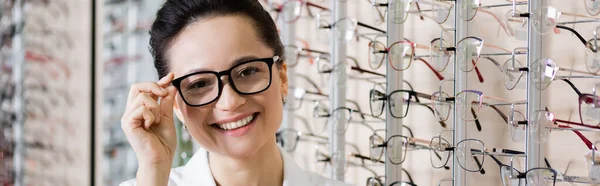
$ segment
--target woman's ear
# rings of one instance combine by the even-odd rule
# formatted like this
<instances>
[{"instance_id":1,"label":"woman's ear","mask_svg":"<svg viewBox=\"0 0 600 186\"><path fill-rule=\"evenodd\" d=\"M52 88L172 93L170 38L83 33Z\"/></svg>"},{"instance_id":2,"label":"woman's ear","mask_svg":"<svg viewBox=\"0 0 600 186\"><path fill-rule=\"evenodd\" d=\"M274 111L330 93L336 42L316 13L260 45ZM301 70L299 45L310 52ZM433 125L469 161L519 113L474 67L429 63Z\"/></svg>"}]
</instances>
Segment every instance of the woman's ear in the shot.
<instances>
[{"instance_id":1,"label":"woman's ear","mask_svg":"<svg viewBox=\"0 0 600 186\"><path fill-rule=\"evenodd\" d=\"M176 96L174 102L173 106L173 110L175 114L181 122L185 125L186 122L185 121L182 113L180 108L180 104L179 103L180 99L177 98L180 96Z\"/></svg>"},{"instance_id":2,"label":"woman's ear","mask_svg":"<svg viewBox=\"0 0 600 186\"><path fill-rule=\"evenodd\" d=\"M279 69L279 75L281 83L281 87L282 95L287 96L288 94L288 83L287 68L287 64L284 62Z\"/></svg>"}]
</instances>

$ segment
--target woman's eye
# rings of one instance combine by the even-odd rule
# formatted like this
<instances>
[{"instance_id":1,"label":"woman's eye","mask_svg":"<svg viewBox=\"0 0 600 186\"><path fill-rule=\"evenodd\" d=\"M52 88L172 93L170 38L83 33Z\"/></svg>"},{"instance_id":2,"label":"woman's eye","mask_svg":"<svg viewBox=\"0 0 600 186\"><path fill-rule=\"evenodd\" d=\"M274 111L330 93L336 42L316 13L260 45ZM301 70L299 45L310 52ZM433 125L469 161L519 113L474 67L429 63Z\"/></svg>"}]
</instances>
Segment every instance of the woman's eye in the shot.
<instances>
[{"instance_id":1,"label":"woman's eye","mask_svg":"<svg viewBox=\"0 0 600 186\"><path fill-rule=\"evenodd\" d=\"M261 70L255 67L248 67L242 70L238 73L238 77L246 77L251 76L259 72Z\"/></svg>"},{"instance_id":2,"label":"woman's eye","mask_svg":"<svg viewBox=\"0 0 600 186\"><path fill-rule=\"evenodd\" d=\"M200 89L209 87L212 83L208 82L210 81L204 80L200 80L193 82L188 85L188 89Z\"/></svg>"}]
</instances>

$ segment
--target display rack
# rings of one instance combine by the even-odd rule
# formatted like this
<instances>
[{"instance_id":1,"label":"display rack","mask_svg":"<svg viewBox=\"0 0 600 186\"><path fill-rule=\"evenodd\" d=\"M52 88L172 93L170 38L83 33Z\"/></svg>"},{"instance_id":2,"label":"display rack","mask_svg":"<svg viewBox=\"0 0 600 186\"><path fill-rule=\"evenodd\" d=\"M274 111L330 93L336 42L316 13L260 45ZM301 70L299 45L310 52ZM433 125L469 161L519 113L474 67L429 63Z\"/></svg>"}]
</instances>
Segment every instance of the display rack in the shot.
<instances>
[{"instance_id":1,"label":"display rack","mask_svg":"<svg viewBox=\"0 0 600 186\"><path fill-rule=\"evenodd\" d=\"M454 34L455 34L453 43L456 48L458 48L458 43L461 39L469 36L469 23L460 18L459 17L459 11L464 11L456 7L464 6L462 4L469 0L456 0L454 8ZM462 119L458 110L459 106L458 101L454 101L454 108L453 135L452 145L456 148L457 143L467 138L467 122ZM460 68L460 64L465 62L458 59L454 54L454 86L453 95L457 95L458 92L468 89L469 80L467 72L463 72ZM453 162L452 171L453 180L452 184L455 186L462 186L467 184L467 172L460 167L458 158L453 152L452 157ZM462 104L466 107L468 107L467 104ZM455 96L455 100L460 99ZM464 110L469 108L462 108Z\"/></svg>"},{"instance_id":2,"label":"display rack","mask_svg":"<svg viewBox=\"0 0 600 186\"><path fill-rule=\"evenodd\" d=\"M538 59L542 59L544 47L544 43L543 36L536 32L534 30L532 22L532 12L535 12L539 8L546 4L546 0L529 0L528 6L529 16L527 16L528 20L528 45L527 66L530 70L533 62ZM535 78L532 73L527 73L527 109L526 118L530 121L534 120L533 113L544 108L545 106L544 101L545 99L544 92L536 88L533 84L533 79ZM526 170L536 167L542 166L545 152L545 148L544 144L539 144L535 142L533 133L529 132L531 129L528 124L526 135L527 133L526 142ZM543 130L537 130L538 136ZM512 15L516 17L521 15Z\"/></svg>"},{"instance_id":3,"label":"display rack","mask_svg":"<svg viewBox=\"0 0 600 186\"><path fill-rule=\"evenodd\" d=\"M331 25L331 62L332 69L330 83L331 87L330 92L331 116L329 119L329 144L332 160L332 169L330 177L344 182L345 164L346 160L345 141L345 126L347 121L338 118L346 118L346 114L350 114L352 113L339 112L333 113L336 108L345 107L346 101L346 95L347 77L345 69L346 69L346 46L343 38L340 34L344 34L347 30L348 25L344 24L336 24L338 21L347 16L347 2L345 1L335 0L331 2L332 8Z\"/></svg>"},{"instance_id":4,"label":"display rack","mask_svg":"<svg viewBox=\"0 0 600 186\"><path fill-rule=\"evenodd\" d=\"M12 37L12 49L11 60L14 65L13 72L13 81L15 86L15 90L13 104L15 116L15 120L13 126L13 139L15 144L13 157L15 178L14 181L15 186L24 186L25 184L24 179L25 169L25 142L24 138L25 132L25 123L26 113L25 104L26 106L25 97L25 89L24 85L25 79L25 48L23 38L23 32L17 30ZM23 0L15 0L13 5L12 14L12 22L15 23L15 29L24 26L24 11Z\"/></svg>"},{"instance_id":5,"label":"display rack","mask_svg":"<svg viewBox=\"0 0 600 186\"><path fill-rule=\"evenodd\" d=\"M395 135L401 135L403 130L402 119L397 119L391 116L392 109L397 109L398 113L402 113L404 101L397 101L398 106L393 108L386 109L386 140ZM390 17L394 17L403 12L394 12L390 11L387 20L387 43L389 44L398 41L404 40L404 24L396 24ZM403 71L397 71L392 68L390 63L387 63L386 72L386 80L387 84L386 93L390 93L396 90L403 90ZM385 168L386 184L387 184L402 180L402 164L395 165L386 160ZM388 9L397 8L398 4L388 3ZM398 153L402 154L402 151L407 149L399 149ZM388 153L388 149L386 147L385 152L387 158ZM391 57L387 54L387 58Z\"/></svg>"}]
</instances>

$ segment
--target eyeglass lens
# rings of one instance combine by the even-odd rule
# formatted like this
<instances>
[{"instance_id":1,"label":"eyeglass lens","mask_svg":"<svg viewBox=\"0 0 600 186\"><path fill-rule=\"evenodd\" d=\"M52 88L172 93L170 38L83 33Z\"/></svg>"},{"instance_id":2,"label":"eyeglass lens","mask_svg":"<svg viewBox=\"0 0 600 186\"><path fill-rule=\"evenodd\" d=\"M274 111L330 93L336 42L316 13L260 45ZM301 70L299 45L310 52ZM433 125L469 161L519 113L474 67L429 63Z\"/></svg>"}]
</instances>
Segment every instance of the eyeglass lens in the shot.
<instances>
[{"instance_id":1,"label":"eyeglass lens","mask_svg":"<svg viewBox=\"0 0 600 186\"><path fill-rule=\"evenodd\" d=\"M480 4L480 0L459 0L456 2L460 4L459 15L464 21L469 21L473 19L477 12L478 8Z\"/></svg>"},{"instance_id":2,"label":"eyeglass lens","mask_svg":"<svg viewBox=\"0 0 600 186\"><path fill-rule=\"evenodd\" d=\"M430 160L433 167L438 169L444 167L447 163L449 159L451 151L445 149L450 143L445 139L439 136L435 136L437 137L433 137L430 143L431 150L430 151ZM438 154L441 158L437 158Z\"/></svg>"},{"instance_id":3,"label":"eyeglass lens","mask_svg":"<svg viewBox=\"0 0 600 186\"><path fill-rule=\"evenodd\" d=\"M380 67L383 63L384 57L385 57L385 53L381 51L385 51L385 46L383 43L376 41L371 41L369 45L369 64L372 69L376 69Z\"/></svg>"},{"instance_id":4,"label":"eyeglass lens","mask_svg":"<svg viewBox=\"0 0 600 186\"><path fill-rule=\"evenodd\" d=\"M384 150L383 147L376 147L384 143L384 140L378 135L372 135L370 138L370 142L371 146L370 153L371 160L374 162L376 162L381 159L382 155Z\"/></svg>"},{"instance_id":5,"label":"eyeglass lens","mask_svg":"<svg viewBox=\"0 0 600 186\"><path fill-rule=\"evenodd\" d=\"M452 103L451 102L447 102L446 100L449 96L446 94L442 92L435 92L432 96L434 113L441 121L445 121L448 120L450 113L452 105Z\"/></svg>"},{"instance_id":6,"label":"eyeglass lens","mask_svg":"<svg viewBox=\"0 0 600 186\"><path fill-rule=\"evenodd\" d=\"M408 142L408 138L403 136L393 136L388 140L387 145L387 153L389 161L393 164L398 164L402 163L405 159L407 150L406 149Z\"/></svg>"},{"instance_id":7,"label":"eyeglass lens","mask_svg":"<svg viewBox=\"0 0 600 186\"><path fill-rule=\"evenodd\" d=\"M535 142L540 143L545 143L549 134L549 130L550 131L547 127L549 127L553 126L554 116L554 115L546 111L538 111L534 113L533 118L530 125L529 126L529 130Z\"/></svg>"},{"instance_id":8,"label":"eyeglass lens","mask_svg":"<svg viewBox=\"0 0 600 186\"><path fill-rule=\"evenodd\" d=\"M483 150L484 146L483 142L476 140L464 140L458 143L455 155L458 160L459 165L464 169L468 171L475 172L481 170L483 163L484 157L485 155Z\"/></svg>"},{"instance_id":9,"label":"eyeglass lens","mask_svg":"<svg viewBox=\"0 0 600 186\"><path fill-rule=\"evenodd\" d=\"M600 52L594 52L590 49L586 49L585 56L586 69L591 73L596 73L600 71ZM596 50L600 49L600 38L595 39L592 39L588 42L593 46L591 47L596 49ZM599 26L596 30L596 34L600 34L600 27ZM596 37L600 37L599 35Z\"/></svg>"},{"instance_id":10,"label":"eyeglass lens","mask_svg":"<svg viewBox=\"0 0 600 186\"><path fill-rule=\"evenodd\" d=\"M430 51L431 57L431 61L433 62L433 66L436 71L440 72L444 71L447 67L451 57L451 55L448 51L444 51L443 48L447 47L444 40L440 39L437 39L431 43L431 47Z\"/></svg>"},{"instance_id":11,"label":"eyeglass lens","mask_svg":"<svg viewBox=\"0 0 600 186\"><path fill-rule=\"evenodd\" d=\"M283 5L283 13L282 11L284 21L287 23L291 23L295 21L300 17L302 8L302 1L298 0L287 0Z\"/></svg>"},{"instance_id":12,"label":"eyeglass lens","mask_svg":"<svg viewBox=\"0 0 600 186\"><path fill-rule=\"evenodd\" d=\"M532 24L534 25L534 30L540 34L544 35L552 32L556 26L560 14L558 10L556 8L547 6L539 9L533 15L533 20Z\"/></svg>"},{"instance_id":13,"label":"eyeglass lens","mask_svg":"<svg viewBox=\"0 0 600 186\"><path fill-rule=\"evenodd\" d=\"M404 91L396 91L391 94L389 98L388 103L390 107L391 115L396 118L402 118L406 117L409 109L410 103L411 98L412 100L412 94L411 96L410 92ZM399 104L402 104L402 107L399 107Z\"/></svg>"},{"instance_id":14,"label":"eyeglass lens","mask_svg":"<svg viewBox=\"0 0 600 186\"><path fill-rule=\"evenodd\" d=\"M370 106L371 114L376 117L381 115L383 112L386 99L386 95L383 93L377 90L371 90L370 95L371 100L370 102Z\"/></svg>"},{"instance_id":15,"label":"eyeglass lens","mask_svg":"<svg viewBox=\"0 0 600 186\"><path fill-rule=\"evenodd\" d=\"M443 1L445 0L434 0L432 7L433 15L434 18L437 23L441 24L445 22L448 18L450 14L452 6L452 4L445 2Z\"/></svg>"},{"instance_id":16,"label":"eyeglass lens","mask_svg":"<svg viewBox=\"0 0 600 186\"><path fill-rule=\"evenodd\" d=\"M554 184L556 180L556 172L553 171L549 169L535 169L527 172L526 176L527 184L533 186L554 186Z\"/></svg>"},{"instance_id":17,"label":"eyeglass lens","mask_svg":"<svg viewBox=\"0 0 600 186\"><path fill-rule=\"evenodd\" d=\"M548 87L551 82L554 78L558 70L556 63L552 60L548 58L542 58L544 59L539 59L537 60L532 64L531 71L533 79L533 83L535 87L541 90L542 90Z\"/></svg>"},{"instance_id":18,"label":"eyeglass lens","mask_svg":"<svg viewBox=\"0 0 600 186\"><path fill-rule=\"evenodd\" d=\"M480 55L481 48L483 44L483 41L478 39L472 38L465 38L457 44L456 50L457 60L458 64L459 62L459 67L462 71L469 72L473 70L477 62Z\"/></svg>"},{"instance_id":19,"label":"eyeglass lens","mask_svg":"<svg viewBox=\"0 0 600 186\"><path fill-rule=\"evenodd\" d=\"M509 137L510 135L512 141L517 142L521 142L524 140L525 136L525 129L526 125L519 125L518 122L520 121L524 121L525 119L524 115L522 113L515 111L511 111L509 114Z\"/></svg>"},{"instance_id":20,"label":"eyeglass lens","mask_svg":"<svg viewBox=\"0 0 600 186\"><path fill-rule=\"evenodd\" d=\"M514 89L516 87L524 73L523 71L519 71L518 69L523 68L523 65L519 60L511 58L506 61L503 66L504 82L506 88L510 90Z\"/></svg>"},{"instance_id":21,"label":"eyeglass lens","mask_svg":"<svg viewBox=\"0 0 600 186\"><path fill-rule=\"evenodd\" d=\"M279 133L279 143L285 151L293 151L295 148L298 141L297 140L299 137L297 132L290 130L284 130Z\"/></svg>"},{"instance_id":22,"label":"eyeglass lens","mask_svg":"<svg viewBox=\"0 0 600 186\"><path fill-rule=\"evenodd\" d=\"M480 99L480 95L474 92L463 91L465 92L460 92L455 98L456 100L457 108L456 108L460 117L465 121L473 121L476 119L475 116L479 111L481 106Z\"/></svg>"},{"instance_id":23,"label":"eyeglass lens","mask_svg":"<svg viewBox=\"0 0 600 186\"><path fill-rule=\"evenodd\" d=\"M600 14L600 1L596 0L584 0L586 9L589 14L593 16Z\"/></svg>"},{"instance_id":24,"label":"eyeglass lens","mask_svg":"<svg viewBox=\"0 0 600 186\"><path fill-rule=\"evenodd\" d=\"M404 42L398 42L391 45L389 49L388 57L392 66L395 70L406 70L410 66L414 52L412 47L410 43Z\"/></svg>"},{"instance_id":25,"label":"eyeglass lens","mask_svg":"<svg viewBox=\"0 0 600 186\"><path fill-rule=\"evenodd\" d=\"M387 15L392 15L391 18L393 23L396 24L401 24L406 21L408 15L409 7L410 9L410 4L412 0L390 0L390 5L389 14Z\"/></svg>"}]
</instances>

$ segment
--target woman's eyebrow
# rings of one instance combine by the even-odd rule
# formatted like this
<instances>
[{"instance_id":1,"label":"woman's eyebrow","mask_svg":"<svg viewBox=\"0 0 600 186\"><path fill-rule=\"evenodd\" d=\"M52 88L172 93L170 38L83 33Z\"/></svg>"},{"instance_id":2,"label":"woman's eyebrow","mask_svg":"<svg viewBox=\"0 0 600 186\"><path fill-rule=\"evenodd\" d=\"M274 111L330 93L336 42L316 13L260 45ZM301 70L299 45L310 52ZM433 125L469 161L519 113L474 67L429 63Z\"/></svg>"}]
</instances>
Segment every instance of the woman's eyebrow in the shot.
<instances>
[{"instance_id":1,"label":"woman's eyebrow","mask_svg":"<svg viewBox=\"0 0 600 186\"><path fill-rule=\"evenodd\" d=\"M248 56L243 56L236 58L230 66L229 68L230 68L244 62L252 60L260 59L259 57L251 55L246 55ZM184 73L185 74L187 75L188 74L205 71L213 71L206 68L195 68L197 69L192 69Z\"/></svg>"}]
</instances>

